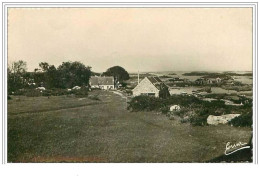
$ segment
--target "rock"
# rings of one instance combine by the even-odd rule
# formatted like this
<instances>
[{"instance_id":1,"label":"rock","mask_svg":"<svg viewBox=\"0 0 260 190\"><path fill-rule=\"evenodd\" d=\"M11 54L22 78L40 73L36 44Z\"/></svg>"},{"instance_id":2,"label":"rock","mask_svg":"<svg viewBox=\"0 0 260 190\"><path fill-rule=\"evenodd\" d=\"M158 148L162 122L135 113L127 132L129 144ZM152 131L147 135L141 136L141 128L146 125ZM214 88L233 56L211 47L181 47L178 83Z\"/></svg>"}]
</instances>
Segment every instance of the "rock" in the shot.
<instances>
[{"instance_id":1,"label":"rock","mask_svg":"<svg viewBox=\"0 0 260 190\"><path fill-rule=\"evenodd\" d=\"M76 90L78 90L82 88L78 86L75 86L71 89Z\"/></svg>"},{"instance_id":2,"label":"rock","mask_svg":"<svg viewBox=\"0 0 260 190\"><path fill-rule=\"evenodd\" d=\"M40 91L45 90L46 90L45 87L37 87L36 90L42 90Z\"/></svg>"},{"instance_id":3,"label":"rock","mask_svg":"<svg viewBox=\"0 0 260 190\"><path fill-rule=\"evenodd\" d=\"M170 107L170 111L173 112L171 111L176 111L180 110L180 106L178 105L174 105Z\"/></svg>"},{"instance_id":4,"label":"rock","mask_svg":"<svg viewBox=\"0 0 260 190\"><path fill-rule=\"evenodd\" d=\"M225 115L218 116L210 115L208 116L207 121L208 124L211 125L226 124L234 118L240 116L240 114L227 114Z\"/></svg>"}]
</instances>

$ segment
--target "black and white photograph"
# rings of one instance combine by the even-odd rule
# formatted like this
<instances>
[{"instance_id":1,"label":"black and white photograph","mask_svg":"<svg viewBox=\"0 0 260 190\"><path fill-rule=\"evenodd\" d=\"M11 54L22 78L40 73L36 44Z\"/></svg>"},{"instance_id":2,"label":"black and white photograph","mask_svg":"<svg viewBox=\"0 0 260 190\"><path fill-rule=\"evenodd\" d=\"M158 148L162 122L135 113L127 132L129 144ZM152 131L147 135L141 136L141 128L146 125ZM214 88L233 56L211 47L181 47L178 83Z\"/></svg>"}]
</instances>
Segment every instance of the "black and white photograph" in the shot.
<instances>
[{"instance_id":1,"label":"black and white photograph","mask_svg":"<svg viewBox=\"0 0 260 190\"><path fill-rule=\"evenodd\" d=\"M253 86L252 59L252 8L82 8L8 8L8 69L7 73L8 103L8 139L7 162L163 162L252 162L252 126L253 122L252 105Z\"/></svg>"},{"instance_id":2,"label":"black and white photograph","mask_svg":"<svg viewBox=\"0 0 260 190\"><path fill-rule=\"evenodd\" d=\"M2 4L3 28L2 58L3 70L3 117L2 142L3 151L2 162L6 164L50 164L70 163L91 164L136 163L193 164L203 163L208 165L224 163L228 166L238 162L240 165L258 163L257 111L257 49L258 45L257 28L257 3L204 4L200 3L175 4L129 3L112 3L81 3L70 4L54 3Z\"/></svg>"}]
</instances>

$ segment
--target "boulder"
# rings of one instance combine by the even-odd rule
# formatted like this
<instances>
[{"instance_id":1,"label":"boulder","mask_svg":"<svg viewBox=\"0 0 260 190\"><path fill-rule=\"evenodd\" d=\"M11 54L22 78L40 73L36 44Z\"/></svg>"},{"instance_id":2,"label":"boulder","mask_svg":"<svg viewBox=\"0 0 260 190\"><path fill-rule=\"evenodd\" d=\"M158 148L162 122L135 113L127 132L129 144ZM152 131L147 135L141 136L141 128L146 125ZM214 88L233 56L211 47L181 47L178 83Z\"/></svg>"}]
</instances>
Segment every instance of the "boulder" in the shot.
<instances>
[{"instance_id":1,"label":"boulder","mask_svg":"<svg viewBox=\"0 0 260 190\"><path fill-rule=\"evenodd\" d=\"M37 87L36 90L42 90L40 91L45 90L46 90L45 87Z\"/></svg>"},{"instance_id":2,"label":"boulder","mask_svg":"<svg viewBox=\"0 0 260 190\"><path fill-rule=\"evenodd\" d=\"M71 89L76 90L78 90L82 88L78 86L75 86Z\"/></svg>"},{"instance_id":3,"label":"boulder","mask_svg":"<svg viewBox=\"0 0 260 190\"><path fill-rule=\"evenodd\" d=\"M176 111L180 110L180 106L178 105L174 105L170 107L170 111L173 112L171 111Z\"/></svg>"},{"instance_id":4,"label":"boulder","mask_svg":"<svg viewBox=\"0 0 260 190\"><path fill-rule=\"evenodd\" d=\"M225 115L218 116L210 115L208 116L207 121L208 124L211 125L226 124L234 118L240 116L240 114L227 114Z\"/></svg>"}]
</instances>

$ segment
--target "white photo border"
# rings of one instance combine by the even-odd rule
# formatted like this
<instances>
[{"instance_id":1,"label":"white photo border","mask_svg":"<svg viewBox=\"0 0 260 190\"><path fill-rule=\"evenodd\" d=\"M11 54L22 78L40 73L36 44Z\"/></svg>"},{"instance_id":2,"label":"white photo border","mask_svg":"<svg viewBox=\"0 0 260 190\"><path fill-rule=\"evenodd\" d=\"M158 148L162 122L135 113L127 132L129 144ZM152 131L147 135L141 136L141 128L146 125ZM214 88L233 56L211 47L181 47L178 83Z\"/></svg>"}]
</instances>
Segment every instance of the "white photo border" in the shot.
<instances>
[{"instance_id":1,"label":"white photo border","mask_svg":"<svg viewBox=\"0 0 260 190\"><path fill-rule=\"evenodd\" d=\"M1 143L2 149L1 164L7 164L7 68L8 62L7 58L8 44L8 33L7 29L8 22L7 17L8 12L8 8L95 8L161 8L226 8L252 8L252 16L253 26L252 30L253 34L252 36L253 38L252 42L253 50L252 58L253 62L253 105L253 163L258 164L258 98L258 31L258 2L218 2L207 3L203 2L194 2L190 3L182 2L166 2L164 3L150 2L129 3L109 2L100 3L90 2L86 3L78 2L73 3L69 2L28 2L2 2L2 65L1 69L2 77L1 87L2 91L2 99L1 97L2 105L1 113L2 118Z\"/></svg>"}]
</instances>

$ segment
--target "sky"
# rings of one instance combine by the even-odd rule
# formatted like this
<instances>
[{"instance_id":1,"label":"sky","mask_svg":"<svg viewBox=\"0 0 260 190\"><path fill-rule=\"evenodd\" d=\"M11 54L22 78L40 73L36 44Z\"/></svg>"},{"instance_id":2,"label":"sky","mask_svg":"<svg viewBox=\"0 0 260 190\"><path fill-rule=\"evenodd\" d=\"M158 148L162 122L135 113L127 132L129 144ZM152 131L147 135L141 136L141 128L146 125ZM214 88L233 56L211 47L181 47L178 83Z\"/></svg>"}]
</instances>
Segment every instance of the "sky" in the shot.
<instances>
[{"instance_id":1,"label":"sky","mask_svg":"<svg viewBox=\"0 0 260 190\"><path fill-rule=\"evenodd\" d=\"M252 8L246 8L8 8L8 64L14 61L23 60L27 62L28 71L32 71L37 68L40 62L45 62L57 66L66 61L79 61L92 68L96 72L103 72L110 67L117 65L124 67L129 72L180 71L252 71Z\"/></svg>"}]
</instances>

